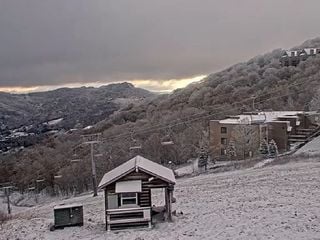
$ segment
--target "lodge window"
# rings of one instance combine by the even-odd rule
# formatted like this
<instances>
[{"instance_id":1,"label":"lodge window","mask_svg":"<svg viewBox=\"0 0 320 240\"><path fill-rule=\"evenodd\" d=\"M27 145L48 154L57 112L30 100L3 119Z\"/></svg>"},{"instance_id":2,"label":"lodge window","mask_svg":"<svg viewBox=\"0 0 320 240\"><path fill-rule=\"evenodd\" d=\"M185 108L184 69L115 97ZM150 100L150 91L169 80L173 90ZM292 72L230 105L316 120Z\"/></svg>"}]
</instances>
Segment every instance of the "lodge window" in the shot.
<instances>
[{"instance_id":1,"label":"lodge window","mask_svg":"<svg viewBox=\"0 0 320 240\"><path fill-rule=\"evenodd\" d=\"M226 132L227 134L227 128L225 127L221 127L221 133L225 134Z\"/></svg>"},{"instance_id":2,"label":"lodge window","mask_svg":"<svg viewBox=\"0 0 320 240\"><path fill-rule=\"evenodd\" d=\"M120 204L121 206L128 205L136 205L138 204L138 200L137 193L121 193L120 196Z\"/></svg>"},{"instance_id":3,"label":"lodge window","mask_svg":"<svg viewBox=\"0 0 320 240\"><path fill-rule=\"evenodd\" d=\"M221 144L223 145L227 145L227 138L221 138Z\"/></svg>"}]
</instances>

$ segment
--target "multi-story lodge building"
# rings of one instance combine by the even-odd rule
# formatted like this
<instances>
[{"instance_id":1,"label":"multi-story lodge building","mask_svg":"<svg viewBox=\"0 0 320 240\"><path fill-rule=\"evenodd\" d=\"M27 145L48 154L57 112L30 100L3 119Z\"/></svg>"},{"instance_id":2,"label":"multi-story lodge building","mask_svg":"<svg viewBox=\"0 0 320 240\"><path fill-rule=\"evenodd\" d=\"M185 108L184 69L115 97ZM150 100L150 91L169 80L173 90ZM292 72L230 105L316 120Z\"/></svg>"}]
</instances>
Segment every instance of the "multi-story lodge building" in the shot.
<instances>
[{"instance_id":1,"label":"multi-story lodge building","mask_svg":"<svg viewBox=\"0 0 320 240\"><path fill-rule=\"evenodd\" d=\"M305 61L308 57L315 56L319 54L320 54L320 48L304 48L306 49L294 50L285 50L280 60L283 66L297 66L301 61Z\"/></svg>"},{"instance_id":2,"label":"multi-story lodge building","mask_svg":"<svg viewBox=\"0 0 320 240\"><path fill-rule=\"evenodd\" d=\"M279 153L287 151L293 146L306 142L310 136L320 129L319 120L319 113L313 112L289 111L284 112L278 111L272 111L268 112L251 112L229 117L222 120L210 120L210 151L213 159L222 160L231 159L238 160L245 159L249 157L253 157L259 154L260 143L264 140L267 144L273 139L276 143Z\"/></svg>"}]
</instances>

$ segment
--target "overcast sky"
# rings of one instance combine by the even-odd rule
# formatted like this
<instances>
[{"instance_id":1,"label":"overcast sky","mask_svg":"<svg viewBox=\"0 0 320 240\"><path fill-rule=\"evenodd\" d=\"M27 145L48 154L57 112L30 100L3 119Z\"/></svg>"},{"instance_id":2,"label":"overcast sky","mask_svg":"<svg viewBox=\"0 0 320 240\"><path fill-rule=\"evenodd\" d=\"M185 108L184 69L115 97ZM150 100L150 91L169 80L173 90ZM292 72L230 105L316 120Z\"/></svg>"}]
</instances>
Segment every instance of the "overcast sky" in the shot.
<instances>
[{"instance_id":1,"label":"overcast sky","mask_svg":"<svg viewBox=\"0 0 320 240\"><path fill-rule=\"evenodd\" d=\"M274 49L291 47L299 44L305 40L319 36L320 8L320 0L0 0L0 89L18 89L17 87L32 89L38 86L51 86L92 84L103 84L112 82L134 80L134 83L152 90L168 90L192 81L188 79L220 70L228 66Z\"/></svg>"}]
</instances>

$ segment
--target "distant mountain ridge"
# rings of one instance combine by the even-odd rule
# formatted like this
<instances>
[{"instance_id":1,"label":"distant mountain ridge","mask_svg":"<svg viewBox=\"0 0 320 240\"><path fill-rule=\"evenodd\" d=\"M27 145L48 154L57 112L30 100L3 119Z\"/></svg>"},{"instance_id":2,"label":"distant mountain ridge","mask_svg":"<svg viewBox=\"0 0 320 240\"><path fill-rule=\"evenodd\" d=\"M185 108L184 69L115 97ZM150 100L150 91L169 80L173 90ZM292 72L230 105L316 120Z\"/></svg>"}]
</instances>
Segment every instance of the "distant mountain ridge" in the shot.
<instances>
[{"instance_id":1,"label":"distant mountain ridge","mask_svg":"<svg viewBox=\"0 0 320 240\"><path fill-rule=\"evenodd\" d=\"M92 124L93 125L100 121L107 119L110 115L124 107L131 105L138 104L155 94L143 89L135 88L131 83L126 83L112 84L96 88L91 87L71 88L63 88L51 91L25 94L18 94L0 93L0 152L13 152L18 151L24 147L28 147L40 142L44 139L51 135L61 134L69 131L90 129Z\"/></svg>"},{"instance_id":2,"label":"distant mountain ridge","mask_svg":"<svg viewBox=\"0 0 320 240\"><path fill-rule=\"evenodd\" d=\"M23 94L18 94L0 93L0 125L2 129L6 128L11 129L27 125L38 124L56 119L63 118L61 126L67 129L74 128L77 124L83 126L91 125L106 118L115 111L120 109L122 106L117 99L127 99L133 102L140 102L144 99L154 95L145 89L135 88L131 83L126 83L112 84L96 88L91 87L71 88L61 88L53 91Z\"/></svg>"}]
</instances>

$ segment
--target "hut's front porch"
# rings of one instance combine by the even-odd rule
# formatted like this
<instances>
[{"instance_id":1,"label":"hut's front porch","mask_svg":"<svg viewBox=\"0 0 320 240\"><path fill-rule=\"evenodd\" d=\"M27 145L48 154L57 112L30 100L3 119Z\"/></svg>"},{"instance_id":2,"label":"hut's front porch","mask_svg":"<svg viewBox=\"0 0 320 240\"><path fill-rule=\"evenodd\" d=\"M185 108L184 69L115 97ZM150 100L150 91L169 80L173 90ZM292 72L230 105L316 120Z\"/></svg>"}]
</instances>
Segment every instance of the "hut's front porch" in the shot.
<instances>
[{"instance_id":1,"label":"hut's front porch","mask_svg":"<svg viewBox=\"0 0 320 240\"><path fill-rule=\"evenodd\" d=\"M152 192L150 186L149 188L143 187L143 192L130 193L126 193L126 197L132 195L136 195L136 203L132 198L132 203L127 205L122 203L124 203L122 196L124 193L115 193L111 190L112 191L105 190L106 202L106 230L110 231L113 229L119 229L124 227L145 226L151 228L153 223L167 220L168 221L172 221L172 206L171 206L173 197L172 195L173 187L167 186L163 188L165 192L164 197L165 197L165 201L164 205L156 206L152 204ZM142 186L146 184L147 183L142 183ZM157 185L157 189L160 187Z\"/></svg>"},{"instance_id":2,"label":"hut's front porch","mask_svg":"<svg viewBox=\"0 0 320 240\"><path fill-rule=\"evenodd\" d=\"M138 207L134 208L114 209L110 209L106 210L106 214L107 218L106 220L107 224L107 231L111 231L111 227L118 228L124 227L148 225L149 228L153 227L152 226L151 207Z\"/></svg>"}]
</instances>

